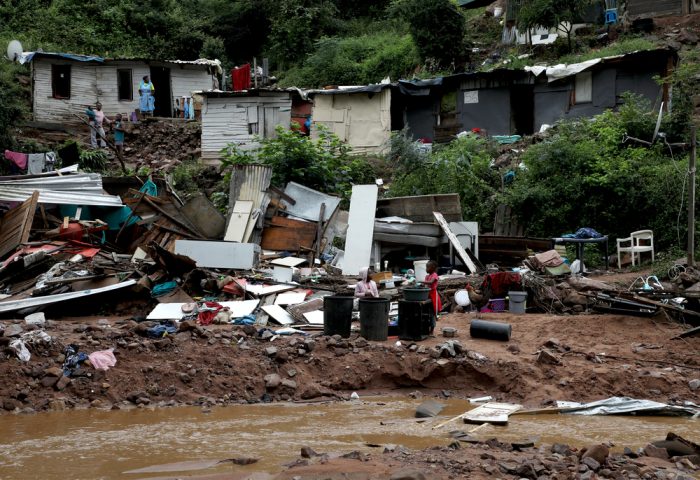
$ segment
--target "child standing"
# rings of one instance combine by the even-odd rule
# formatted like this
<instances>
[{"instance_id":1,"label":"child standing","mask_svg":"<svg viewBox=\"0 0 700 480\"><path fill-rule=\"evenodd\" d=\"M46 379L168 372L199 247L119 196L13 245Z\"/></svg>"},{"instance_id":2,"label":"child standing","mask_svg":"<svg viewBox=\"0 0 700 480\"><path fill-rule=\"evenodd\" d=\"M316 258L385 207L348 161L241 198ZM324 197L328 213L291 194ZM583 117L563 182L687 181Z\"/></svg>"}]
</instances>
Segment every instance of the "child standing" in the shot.
<instances>
[{"instance_id":1,"label":"child standing","mask_svg":"<svg viewBox=\"0 0 700 480\"><path fill-rule=\"evenodd\" d=\"M437 320L437 315L442 309L441 300L437 290L439 278L437 274L437 262L432 260L427 263L426 268L427 274L424 281L426 287L430 288L430 298L433 304L435 315L434 319Z\"/></svg>"},{"instance_id":2,"label":"child standing","mask_svg":"<svg viewBox=\"0 0 700 480\"><path fill-rule=\"evenodd\" d=\"M122 117L121 113L118 113L115 118L114 126L114 139L116 150L119 155L123 155L124 143L125 134L122 122Z\"/></svg>"}]
</instances>

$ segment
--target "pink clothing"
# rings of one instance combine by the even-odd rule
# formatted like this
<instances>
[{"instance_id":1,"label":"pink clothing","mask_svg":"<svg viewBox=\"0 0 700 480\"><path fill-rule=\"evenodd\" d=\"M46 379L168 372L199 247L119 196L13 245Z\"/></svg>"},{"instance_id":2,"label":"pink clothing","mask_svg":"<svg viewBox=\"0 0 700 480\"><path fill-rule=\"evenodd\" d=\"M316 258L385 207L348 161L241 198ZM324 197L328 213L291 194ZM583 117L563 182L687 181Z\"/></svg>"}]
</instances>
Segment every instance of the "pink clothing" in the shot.
<instances>
[{"instance_id":1,"label":"pink clothing","mask_svg":"<svg viewBox=\"0 0 700 480\"><path fill-rule=\"evenodd\" d=\"M28 154L21 153L8 150L5 150L4 155L6 159L14 163L18 167L23 170L27 168L28 160Z\"/></svg>"},{"instance_id":2,"label":"pink clothing","mask_svg":"<svg viewBox=\"0 0 700 480\"><path fill-rule=\"evenodd\" d=\"M372 297L379 297L377 286L375 282L369 279L369 269L370 268L366 267L360 270L360 274L361 280L356 284L355 291L355 297L365 297L368 291Z\"/></svg>"},{"instance_id":3,"label":"pink clothing","mask_svg":"<svg viewBox=\"0 0 700 480\"><path fill-rule=\"evenodd\" d=\"M365 282L361 281L356 284L355 291L355 297L365 297L368 291L372 297L379 297L377 286L375 282L370 280L371 281Z\"/></svg>"},{"instance_id":4,"label":"pink clothing","mask_svg":"<svg viewBox=\"0 0 700 480\"><path fill-rule=\"evenodd\" d=\"M97 351L89 354L88 356L91 364L97 370L107 370L111 367L115 366L117 361L112 349L108 349L110 350Z\"/></svg>"},{"instance_id":5,"label":"pink clothing","mask_svg":"<svg viewBox=\"0 0 700 480\"><path fill-rule=\"evenodd\" d=\"M100 110L96 110L94 111L95 117L95 125L98 127L102 126L103 123L105 119L105 116L104 111Z\"/></svg>"}]
</instances>

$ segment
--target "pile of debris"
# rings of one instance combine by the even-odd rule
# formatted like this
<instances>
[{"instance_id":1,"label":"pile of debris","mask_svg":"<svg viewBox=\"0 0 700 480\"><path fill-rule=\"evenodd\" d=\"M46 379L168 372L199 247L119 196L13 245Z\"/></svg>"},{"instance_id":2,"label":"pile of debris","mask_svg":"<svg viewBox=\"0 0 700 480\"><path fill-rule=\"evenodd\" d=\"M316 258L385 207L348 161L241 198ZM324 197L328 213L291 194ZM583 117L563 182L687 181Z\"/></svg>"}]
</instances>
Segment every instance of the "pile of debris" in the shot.
<instances>
[{"instance_id":1,"label":"pile of debris","mask_svg":"<svg viewBox=\"0 0 700 480\"><path fill-rule=\"evenodd\" d=\"M149 167L152 172L168 172L184 161L199 158L201 151L201 126L198 122L175 119L168 120L160 119L154 120L147 119L136 124L130 124L126 131L125 148L125 160L136 167L135 171L143 167Z\"/></svg>"}]
</instances>

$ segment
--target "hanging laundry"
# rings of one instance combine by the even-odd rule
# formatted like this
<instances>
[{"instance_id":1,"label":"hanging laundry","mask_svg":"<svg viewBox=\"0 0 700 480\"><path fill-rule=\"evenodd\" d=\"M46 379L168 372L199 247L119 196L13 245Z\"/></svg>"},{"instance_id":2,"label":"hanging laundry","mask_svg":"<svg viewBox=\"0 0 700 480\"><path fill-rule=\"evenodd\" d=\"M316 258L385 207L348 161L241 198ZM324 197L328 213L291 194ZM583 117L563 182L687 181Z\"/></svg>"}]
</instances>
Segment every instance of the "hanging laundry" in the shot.
<instances>
[{"instance_id":1,"label":"hanging laundry","mask_svg":"<svg viewBox=\"0 0 700 480\"><path fill-rule=\"evenodd\" d=\"M235 91L249 90L251 83L251 67L249 63L240 67L235 68L231 70L232 83L234 92Z\"/></svg>"},{"instance_id":2,"label":"hanging laundry","mask_svg":"<svg viewBox=\"0 0 700 480\"><path fill-rule=\"evenodd\" d=\"M189 100L189 116L188 118L193 120L195 117L194 100L195 99L191 98Z\"/></svg>"},{"instance_id":3,"label":"hanging laundry","mask_svg":"<svg viewBox=\"0 0 700 480\"><path fill-rule=\"evenodd\" d=\"M45 167L45 154L41 153L41 154L28 154L27 173L30 175L35 175L39 174L43 172Z\"/></svg>"},{"instance_id":4,"label":"hanging laundry","mask_svg":"<svg viewBox=\"0 0 700 480\"><path fill-rule=\"evenodd\" d=\"M6 159L10 161L16 165L16 166L22 170L25 170L27 167L28 159L28 155L23 153L15 152L9 150L5 150L4 154Z\"/></svg>"},{"instance_id":5,"label":"hanging laundry","mask_svg":"<svg viewBox=\"0 0 700 480\"><path fill-rule=\"evenodd\" d=\"M44 168L46 172L54 171L55 169L55 165L57 160L56 153L54 152L46 152L45 157Z\"/></svg>"}]
</instances>

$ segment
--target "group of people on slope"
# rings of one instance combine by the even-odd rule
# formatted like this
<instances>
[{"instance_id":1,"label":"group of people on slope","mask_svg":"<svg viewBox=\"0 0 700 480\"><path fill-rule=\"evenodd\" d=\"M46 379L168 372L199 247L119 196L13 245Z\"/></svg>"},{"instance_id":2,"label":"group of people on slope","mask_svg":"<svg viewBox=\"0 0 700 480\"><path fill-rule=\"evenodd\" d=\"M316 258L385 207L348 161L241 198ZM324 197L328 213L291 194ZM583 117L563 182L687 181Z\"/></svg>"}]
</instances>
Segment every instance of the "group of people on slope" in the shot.
<instances>
[{"instance_id":1,"label":"group of people on slope","mask_svg":"<svg viewBox=\"0 0 700 480\"><path fill-rule=\"evenodd\" d=\"M85 113L87 117L90 128L90 143L93 148L101 147L106 149L107 143L107 138L104 127L105 124L111 126L114 133L114 144L118 153L123 153L125 132L124 133L122 114L118 113L113 120L107 117L102 109L102 104L97 101L94 110L92 106L87 106ZM149 76L144 76L139 86L140 99L139 104L139 108L142 115L152 115L155 107L155 100L154 95L155 89L153 84L150 80Z\"/></svg>"}]
</instances>

